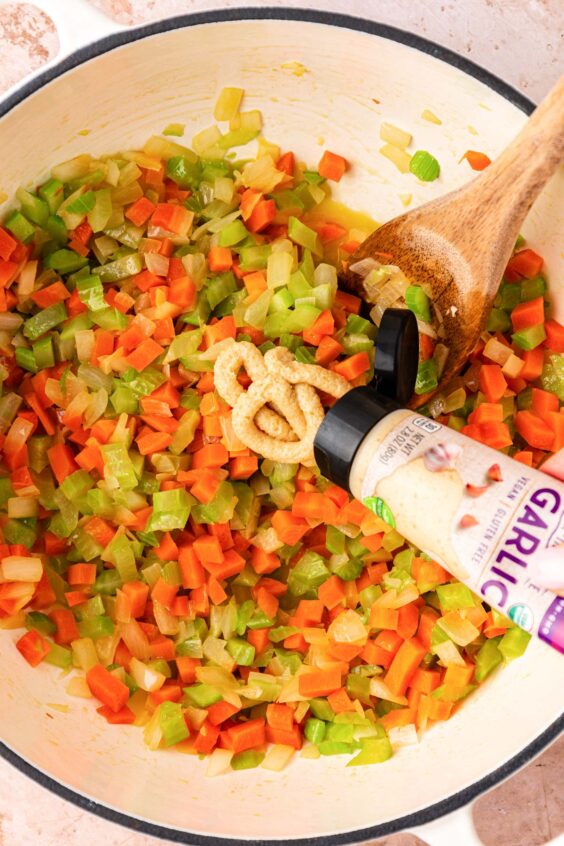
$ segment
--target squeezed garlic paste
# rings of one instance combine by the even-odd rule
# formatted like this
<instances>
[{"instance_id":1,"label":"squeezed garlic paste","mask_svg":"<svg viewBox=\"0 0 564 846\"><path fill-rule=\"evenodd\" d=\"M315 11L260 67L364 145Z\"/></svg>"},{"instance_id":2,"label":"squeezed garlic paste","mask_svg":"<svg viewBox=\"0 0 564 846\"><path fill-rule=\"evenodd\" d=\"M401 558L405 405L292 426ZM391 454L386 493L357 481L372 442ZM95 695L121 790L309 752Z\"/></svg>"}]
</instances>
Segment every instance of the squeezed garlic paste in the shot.
<instances>
[{"instance_id":1,"label":"squeezed garlic paste","mask_svg":"<svg viewBox=\"0 0 564 846\"><path fill-rule=\"evenodd\" d=\"M564 598L536 585L527 570L547 548L564 544L564 486L561 482L414 412L399 409L385 417L363 438L352 463L349 479L350 491L360 500L394 527L412 543L428 554L522 628L532 633L564 653Z\"/></svg>"}]
</instances>

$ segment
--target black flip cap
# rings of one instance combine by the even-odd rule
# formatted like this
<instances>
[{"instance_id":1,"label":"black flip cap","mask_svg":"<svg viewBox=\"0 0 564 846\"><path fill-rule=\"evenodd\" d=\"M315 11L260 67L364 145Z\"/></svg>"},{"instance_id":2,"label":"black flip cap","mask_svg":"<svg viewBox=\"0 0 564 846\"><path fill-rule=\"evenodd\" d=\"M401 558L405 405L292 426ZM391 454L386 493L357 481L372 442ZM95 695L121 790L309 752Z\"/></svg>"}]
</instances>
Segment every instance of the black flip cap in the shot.
<instances>
[{"instance_id":1,"label":"black flip cap","mask_svg":"<svg viewBox=\"0 0 564 846\"><path fill-rule=\"evenodd\" d=\"M317 464L323 476L349 491L349 475L355 455L365 437L376 424L390 413L404 407L413 395L418 367L419 340L417 323L414 314L406 309L390 309L385 310L378 331L375 353L375 375L372 385L351 390L335 403L325 416L314 440L314 455Z\"/></svg>"},{"instance_id":2,"label":"black flip cap","mask_svg":"<svg viewBox=\"0 0 564 846\"><path fill-rule=\"evenodd\" d=\"M349 490L349 476L352 464L357 451L365 437L378 422L392 412L402 408L402 404L393 399L380 395L371 387L365 386L351 390L335 403L327 413L316 435L314 442L314 457L322 475L329 479L344 489Z\"/></svg>"},{"instance_id":3,"label":"black flip cap","mask_svg":"<svg viewBox=\"0 0 564 846\"><path fill-rule=\"evenodd\" d=\"M409 309L389 308L384 311L376 339L374 387L380 395L391 398L404 405L410 400L413 395L418 368L419 350L419 338L417 322L414 314Z\"/></svg>"}]
</instances>

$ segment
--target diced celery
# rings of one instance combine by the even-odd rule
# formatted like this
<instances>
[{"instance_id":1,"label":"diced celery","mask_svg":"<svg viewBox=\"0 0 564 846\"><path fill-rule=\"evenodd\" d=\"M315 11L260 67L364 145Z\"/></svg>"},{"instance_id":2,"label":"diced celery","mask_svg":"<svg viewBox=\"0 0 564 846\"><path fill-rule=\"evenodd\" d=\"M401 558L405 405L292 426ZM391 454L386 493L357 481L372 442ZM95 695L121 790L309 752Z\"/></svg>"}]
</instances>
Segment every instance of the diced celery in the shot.
<instances>
[{"instance_id":1,"label":"diced celery","mask_svg":"<svg viewBox=\"0 0 564 846\"><path fill-rule=\"evenodd\" d=\"M106 227L111 218L113 211L112 195L110 189L102 189L93 192L94 198L94 203L93 207L87 214L88 222L94 233L102 232Z\"/></svg>"},{"instance_id":2,"label":"diced celery","mask_svg":"<svg viewBox=\"0 0 564 846\"><path fill-rule=\"evenodd\" d=\"M467 586L461 583L451 583L443 585L439 585L436 590L439 600L441 608L445 612L458 609L474 607L476 603L473 594Z\"/></svg>"},{"instance_id":3,"label":"diced celery","mask_svg":"<svg viewBox=\"0 0 564 846\"><path fill-rule=\"evenodd\" d=\"M511 310L521 302L521 285L517 283L507 283L501 285L499 293L500 307L506 310Z\"/></svg>"},{"instance_id":4,"label":"diced celery","mask_svg":"<svg viewBox=\"0 0 564 846\"><path fill-rule=\"evenodd\" d=\"M543 389L556 395L560 402L564 403L564 356L556 353L551 355L545 364L541 376L541 382Z\"/></svg>"},{"instance_id":5,"label":"diced celery","mask_svg":"<svg viewBox=\"0 0 564 846\"><path fill-rule=\"evenodd\" d=\"M314 253L319 254L322 252L319 237L316 231L305 225L302 221L295 217L291 216L288 220L288 237L296 243L305 248L310 250Z\"/></svg>"},{"instance_id":6,"label":"diced celery","mask_svg":"<svg viewBox=\"0 0 564 846\"><path fill-rule=\"evenodd\" d=\"M231 130L221 137L217 142L217 146L222 150L226 150L238 146L242 146L248 143L257 137L259 133L259 130L245 128L241 127L241 128Z\"/></svg>"},{"instance_id":7,"label":"diced celery","mask_svg":"<svg viewBox=\"0 0 564 846\"><path fill-rule=\"evenodd\" d=\"M310 184L319 185L326 181L325 177L321 176L317 171L311 170L307 170L303 172L303 177L306 182Z\"/></svg>"},{"instance_id":8,"label":"diced celery","mask_svg":"<svg viewBox=\"0 0 564 846\"><path fill-rule=\"evenodd\" d=\"M312 295L314 289L310 284L304 273L300 268L297 271L291 274L288 284L288 289L294 299L307 297Z\"/></svg>"},{"instance_id":9,"label":"diced celery","mask_svg":"<svg viewBox=\"0 0 564 846\"><path fill-rule=\"evenodd\" d=\"M72 653L70 649L55 643L50 643L50 650L44 660L49 665L54 666L65 671L71 669L72 665Z\"/></svg>"},{"instance_id":10,"label":"diced celery","mask_svg":"<svg viewBox=\"0 0 564 846\"><path fill-rule=\"evenodd\" d=\"M438 386L438 375L436 362L432 358L420 363L418 367L415 389L415 393L419 395L432 391Z\"/></svg>"},{"instance_id":11,"label":"diced celery","mask_svg":"<svg viewBox=\"0 0 564 846\"><path fill-rule=\"evenodd\" d=\"M152 367L149 367L139 373L132 369L130 373L126 379L127 371L123 377L127 387L138 397L145 396L150 394L166 381L166 378L160 370Z\"/></svg>"},{"instance_id":12,"label":"diced celery","mask_svg":"<svg viewBox=\"0 0 564 846\"><path fill-rule=\"evenodd\" d=\"M4 541L10 544L22 545L29 549L34 545L37 537L36 525L37 521L35 517L34 518L11 519L6 522L3 527Z\"/></svg>"},{"instance_id":13,"label":"diced celery","mask_svg":"<svg viewBox=\"0 0 564 846\"><path fill-rule=\"evenodd\" d=\"M503 655L499 648L502 637L497 637L486 640L476 655L476 662L475 677L477 682L482 682L503 660Z\"/></svg>"},{"instance_id":14,"label":"diced celery","mask_svg":"<svg viewBox=\"0 0 564 846\"><path fill-rule=\"evenodd\" d=\"M354 738L353 735L354 730L352 724L347 724L332 722L327 725L326 728L325 739L328 741L350 743L352 743Z\"/></svg>"},{"instance_id":15,"label":"diced celery","mask_svg":"<svg viewBox=\"0 0 564 846\"><path fill-rule=\"evenodd\" d=\"M134 581L138 576L135 558L130 542L125 535L120 535L116 534L108 546L107 551L115 567L118 571L123 582Z\"/></svg>"},{"instance_id":16,"label":"diced celery","mask_svg":"<svg viewBox=\"0 0 564 846\"><path fill-rule=\"evenodd\" d=\"M378 738L369 737L360 739L361 750L356 756L347 763L347 767L373 764L383 762L389 759L393 753L392 747L388 737Z\"/></svg>"},{"instance_id":17,"label":"diced celery","mask_svg":"<svg viewBox=\"0 0 564 846\"><path fill-rule=\"evenodd\" d=\"M52 215L56 213L64 198L64 188L63 184L59 179L51 178L38 188L38 195L46 202Z\"/></svg>"},{"instance_id":18,"label":"diced celery","mask_svg":"<svg viewBox=\"0 0 564 846\"><path fill-rule=\"evenodd\" d=\"M509 629L502 637L498 647L499 651L507 661L520 657L524 653L531 638L530 634L516 626Z\"/></svg>"},{"instance_id":19,"label":"diced celery","mask_svg":"<svg viewBox=\"0 0 564 846\"><path fill-rule=\"evenodd\" d=\"M362 559L358 558L351 558L350 560L346 554L333 555L330 560L331 571L344 581L352 581L359 577L364 567L364 563Z\"/></svg>"},{"instance_id":20,"label":"diced celery","mask_svg":"<svg viewBox=\"0 0 564 846\"><path fill-rule=\"evenodd\" d=\"M33 344L33 354L38 368L43 369L55 366L55 357L52 338L50 336L46 336L41 338Z\"/></svg>"},{"instance_id":21,"label":"diced celery","mask_svg":"<svg viewBox=\"0 0 564 846\"><path fill-rule=\"evenodd\" d=\"M50 213L50 209L48 203L44 200L29 192L22 188L18 188L16 192L16 198L20 203L22 212L27 219L41 227L45 226Z\"/></svg>"},{"instance_id":22,"label":"diced celery","mask_svg":"<svg viewBox=\"0 0 564 846\"><path fill-rule=\"evenodd\" d=\"M85 215L93 209L95 204L95 196L93 191L89 190L81 194L71 201L65 204L64 210L70 214Z\"/></svg>"},{"instance_id":23,"label":"diced celery","mask_svg":"<svg viewBox=\"0 0 564 846\"><path fill-rule=\"evenodd\" d=\"M305 722L304 733L305 737L311 742L317 745L324 740L326 732L326 724L322 720L315 718L310 718Z\"/></svg>"},{"instance_id":24,"label":"diced celery","mask_svg":"<svg viewBox=\"0 0 564 846\"><path fill-rule=\"evenodd\" d=\"M305 346L301 346L296 349L295 354L295 359L300 363L311 364L315 364L315 356L312 352L311 349Z\"/></svg>"},{"instance_id":25,"label":"diced celery","mask_svg":"<svg viewBox=\"0 0 564 846\"><path fill-rule=\"evenodd\" d=\"M214 277L207 282L206 287L206 295L208 303L212 310L229 295L237 291L237 284L233 273L228 272Z\"/></svg>"},{"instance_id":26,"label":"diced celery","mask_svg":"<svg viewBox=\"0 0 564 846\"><path fill-rule=\"evenodd\" d=\"M183 488L157 492L153 496L153 511L148 526L149 531L170 531L174 529L184 529L190 515L191 508L195 501Z\"/></svg>"},{"instance_id":27,"label":"diced celery","mask_svg":"<svg viewBox=\"0 0 564 846\"><path fill-rule=\"evenodd\" d=\"M283 334L301 332L312 325L320 314L321 310L310 304L298 305L293 309L278 312L272 315L268 316L263 331L267 338L276 338Z\"/></svg>"},{"instance_id":28,"label":"diced celery","mask_svg":"<svg viewBox=\"0 0 564 846\"><path fill-rule=\"evenodd\" d=\"M415 285L411 285L406 289L405 298L407 306L418 318L427 323L431 322L430 300L427 295L420 286Z\"/></svg>"},{"instance_id":29,"label":"diced celery","mask_svg":"<svg viewBox=\"0 0 564 846\"><path fill-rule=\"evenodd\" d=\"M57 627L53 620L44 613L36 611L31 611L26 614L25 619L25 624L28 629L35 629L43 635L52 636L56 633Z\"/></svg>"},{"instance_id":30,"label":"diced celery","mask_svg":"<svg viewBox=\"0 0 564 846\"><path fill-rule=\"evenodd\" d=\"M271 246L267 244L263 245L245 246L239 251L240 264L240 268L245 271L259 270L266 268L268 259L271 253Z\"/></svg>"},{"instance_id":31,"label":"diced celery","mask_svg":"<svg viewBox=\"0 0 564 846\"><path fill-rule=\"evenodd\" d=\"M357 673L347 675L346 685L346 689L351 698L357 699L363 703L368 705L371 703L370 696L370 679ZM371 586L375 588L376 586Z\"/></svg>"},{"instance_id":32,"label":"diced celery","mask_svg":"<svg viewBox=\"0 0 564 846\"><path fill-rule=\"evenodd\" d=\"M286 286L278 289L271 297L269 305L268 312L272 313L290 308L294 303L294 299ZM269 292L263 292L262 295Z\"/></svg>"},{"instance_id":33,"label":"diced celery","mask_svg":"<svg viewBox=\"0 0 564 846\"><path fill-rule=\"evenodd\" d=\"M67 312L64 303L60 302L41 311L26 321L24 325L23 332L26 337L33 341L44 335L48 331L54 328L67 319Z\"/></svg>"},{"instance_id":34,"label":"diced celery","mask_svg":"<svg viewBox=\"0 0 564 846\"><path fill-rule=\"evenodd\" d=\"M538 325L519 330L511 335L512 340L515 345L524 350L532 350L539 346L546 338L546 333L544 324L538 324Z\"/></svg>"},{"instance_id":35,"label":"diced celery","mask_svg":"<svg viewBox=\"0 0 564 846\"><path fill-rule=\"evenodd\" d=\"M30 223L22 213L18 211L14 211L6 218L3 225L14 235L16 239L25 243L31 240L35 232L35 228L32 223Z\"/></svg>"},{"instance_id":36,"label":"diced celery","mask_svg":"<svg viewBox=\"0 0 564 846\"><path fill-rule=\"evenodd\" d=\"M15 350L15 358L18 365L22 368L32 373L37 373L39 368L34 354L33 350L25 347L17 347Z\"/></svg>"},{"instance_id":37,"label":"diced celery","mask_svg":"<svg viewBox=\"0 0 564 846\"><path fill-rule=\"evenodd\" d=\"M355 744L341 741L322 741L318 746L321 755L329 756L343 754L349 754L353 752L355 748Z\"/></svg>"},{"instance_id":38,"label":"diced celery","mask_svg":"<svg viewBox=\"0 0 564 846\"><path fill-rule=\"evenodd\" d=\"M333 720L336 715L326 699L320 698L315 698L310 701L310 710L317 719L329 722Z\"/></svg>"},{"instance_id":39,"label":"diced celery","mask_svg":"<svg viewBox=\"0 0 564 846\"><path fill-rule=\"evenodd\" d=\"M317 553L312 551L307 551L290 572L287 579L289 593L295 596L301 596L311 591L316 591L319 586L329 578L331 574L324 559Z\"/></svg>"},{"instance_id":40,"label":"diced celery","mask_svg":"<svg viewBox=\"0 0 564 846\"><path fill-rule=\"evenodd\" d=\"M119 258L114 261L99 267L93 268L93 273L99 276L103 282L115 282L135 275L141 272L143 268L142 256L138 253L130 253Z\"/></svg>"},{"instance_id":41,"label":"diced celery","mask_svg":"<svg viewBox=\"0 0 564 846\"><path fill-rule=\"evenodd\" d=\"M531 300L545 295L547 288L547 283L544 277L539 275L530 279L523 279L520 286L521 300L523 302Z\"/></svg>"},{"instance_id":42,"label":"diced celery","mask_svg":"<svg viewBox=\"0 0 564 846\"><path fill-rule=\"evenodd\" d=\"M202 178L202 164L199 159L192 161L184 156L174 156L167 161L166 168L167 177L174 181L182 188L196 189L199 185Z\"/></svg>"},{"instance_id":43,"label":"diced celery","mask_svg":"<svg viewBox=\"0 0 564 846\"><path fill-rule=\"evenodd\" d=\"M252 666L255 656L255 648L245 640L238 638L230 638L227 643L227 651L229 653L239 666Z\"/></svg>"},{"instance_id":44,"label":"diced celery","mask_svg":"<svg viewBox=\"0 0 564 846\"><path fill-rule=\"evenodd\" d=\"M94 593L108 595L114 595L117 589L122 586L122 581L118 571L114 569L115 570L106 570L99 574L93 586Z\"/></svg>"},{"instance_id":45,"label":"diced celery","mask_svg":"<svg viewBox=\"0 0 564 846\"><path fill-rule=\"evenodd\" d=\"M114 624L110 617L103 615L99 615L81 621L78 625L80 636L83 638L89 638L95 640L112 635L114 631Z\"/></svg>"},{"instance_id":46,"label":"diced celery","mask_svg":"<svg viewBox=\"0 0 564 846\"><path fill-rule=\"evenodd\" d=\"M93 323L103 329L118 331L127 328L127 316L114 307L105 307L97 311L89 310L88 315Z\"/></svg>"},{"instance_id":47,"label":"diced celery","mask_svg":"<svg viewBox=\"0 0 564 846\"><path fill-rule=\"evenodd\" d=\"M184 694L192 705L199 708L207 708L223 699L222 695L216 688L208 684L200 683L183 688Z\"/></svg>"},{"instance_id":48,"label":"diced celery","mask_svg":"<svg viewBox=\"0 0 564 846\"><path fill-rule=\"evenodd\" d=\"M61 274L65 274L72 273L84 267L88 264L88 259L75 253L74 251L66 249L59 249L49 254L44 260L44 267L55 270Z\"/></svg>"},{"instance_id":49,"label":"diced celery","mask_svg":"<svg viewBox=\"0 0 564 846\"><path fill-rule=\"evenodd\" d=\"M94 486L94 482L89 473L81 469L79 469L65 478L61 484L60 489L68 499L72 501L83 495Z\"/></svg>"},{"instance_id":50,"label":"diced celery","mask_svg":"<svg viewBox=\"0 0 564 846\"><path fill-rule=\"evenodd\" d=\"M353 335L345 335L341 341L345 354L352 355L362 352L368 352L372 350L374 346L374 341L371 340L366 336L362 334L357 334Z\"/></svg>"},{"instance_id":51,"label":"diced celery","mask_svg":"<svg viewBox=\"0 0 564 846\"><path fill-rule=\"evenodd\" d=\"M500 308L493 308L488 315L487 328L488 332L507 332L511 327L511 321L507 312Z\"/></svg>"},{"instance_id":52,"label":"diced celery","mask_svg":"<svg viewBox=\"0 0 564 846\"><path fill-rule=\"evenodd\" d=\"M164 701L159 708L159 724L166 747L171 746L188 738L190 733L185 720L181 705L177 703L169 701Z\"/></svg>"},{"instance_id":53,"label":"diced celery","mask_svg":"<svg viewBox=\"0 0 564 846\"><path fill-rule=\"evenodd\" d=\"M249 235L248 231L241 220L237 219L222 228L219 234L219 245L223 247L230 247L240 243L242 241Z\"/></svg>"},{"instance_id":54,"label":"diced celery","mask_svg":"<svg viewBox=\"0 0 564 846\"><path fill-rule=\"evenodd\" d=\"M410 159L409 169L413 174L423 181L429 182L437 179L440 173L440 165L436 158L426 151L422 150L417 150Z\"/></svg>"},{"instance_id":55,"label":"diced celery","mask_svg":"<svg viewBox=\"0 0 564 846\"><path fill-rule=\"evenodd\" d=\"M266 754L253 749L250 749L245 751L235 754L231 760L231 768L236 771L255 768L261 764Z\"/></svg>"}]
</instances>

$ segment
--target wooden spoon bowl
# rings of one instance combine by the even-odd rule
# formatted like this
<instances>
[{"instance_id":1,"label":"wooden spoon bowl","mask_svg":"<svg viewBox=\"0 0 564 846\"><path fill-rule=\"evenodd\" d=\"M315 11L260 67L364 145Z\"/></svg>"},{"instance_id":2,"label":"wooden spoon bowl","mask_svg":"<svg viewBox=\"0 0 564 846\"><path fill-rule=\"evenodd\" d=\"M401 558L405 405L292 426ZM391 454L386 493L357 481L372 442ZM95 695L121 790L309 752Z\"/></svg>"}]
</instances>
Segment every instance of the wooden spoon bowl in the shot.
<instances>
[{"instance_id":1,"label":"wooden spoon bowl","mask_svg":"<svg viewBox=\"0 0 564 846\"><path fill-rule=\"evenodd\" d=\"M380 254L389 254L394 258L384 261L398 266L411 282L422 285L431 298L442 319L441 341L448 347L449 353L437 391L441 389L461 368L474 348L487 323L488 316L524 219L535 199L564 158L564 76L535 111L516 139L482 174L461 188L384 224L364 241L351 258L349 265L369 257L382 260ZM370 303L376 302L378 287L371 288L362 277L350 271L345 271L343 285Z\"/></svg>"}]
</instances>

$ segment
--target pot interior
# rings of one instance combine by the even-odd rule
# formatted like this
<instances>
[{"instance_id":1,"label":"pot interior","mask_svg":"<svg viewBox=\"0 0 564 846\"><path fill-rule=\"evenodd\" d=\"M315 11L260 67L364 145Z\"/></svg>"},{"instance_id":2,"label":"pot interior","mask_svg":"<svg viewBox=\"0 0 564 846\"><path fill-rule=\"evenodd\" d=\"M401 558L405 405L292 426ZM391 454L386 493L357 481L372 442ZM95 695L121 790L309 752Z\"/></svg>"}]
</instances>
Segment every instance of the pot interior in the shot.
<instances>
[{"instance_id":1,"label":"pot interior","mask_svg":"<svg viewBox=\"0 0 564 846\"><path fill-rule=\"evenodd\" d=\"M405 45L370 34L319 23L287 20L245 20L188 26L128 43L93 59L60 76L7 113L0 122L3 155L0 190L11 196L18 185L34 184L54 164L85 151L97 154L134 148L172 122L186 123L185 140L212 122L213 105L221 87L232 84L246 89L244 109L260 108L264 116L266 137L315 167L325 148L346 155L353 167L334 191L335 198L382 221L403 212L407 194L414 206L462 184L474 174L460 158L470 148L495 157L523 125L526 115L485 85L457 69ZM0 700L0 738L27 763L79 794L135 818L183 832L252 840L310 838L371 828L435 804L467 788L515 756L560 716L564 662L548 648L533 642L525 656L502 671L467 702L454 719L427 732L418 747L405 749L381 766L346 769L342 757L297 761L280 775L258 769L211 779L205 778L205 763L174 751L149 752L138 728L109 726L95 715L93 703L67 697L57 671L50 667L28 668L15 649L16 632L0 633L3 694ZM523 234L546 259L556 316L564 320L564 259L561 236L564 226L564 173L562 169L547 187L529 215ZM441 164L441 178L432 184L422 184L379 155L379 126L383 119L414 133L414 148L432 151ZM429 109L443 121L440 126L421 119L422 110Z\"/></svg>"}]
</instances>

